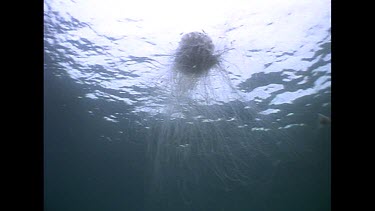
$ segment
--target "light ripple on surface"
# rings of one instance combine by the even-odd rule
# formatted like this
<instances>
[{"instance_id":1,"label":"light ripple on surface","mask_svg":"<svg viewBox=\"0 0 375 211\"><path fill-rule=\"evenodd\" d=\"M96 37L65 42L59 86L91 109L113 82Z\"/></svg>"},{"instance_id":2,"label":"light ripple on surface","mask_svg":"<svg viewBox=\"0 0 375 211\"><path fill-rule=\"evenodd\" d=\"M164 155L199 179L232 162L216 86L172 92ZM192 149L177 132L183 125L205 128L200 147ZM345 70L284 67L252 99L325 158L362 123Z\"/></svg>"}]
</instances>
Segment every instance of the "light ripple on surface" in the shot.
<instances>
[{"instance_id":1,"label":"light ripple on surface","mask_svg":"<svg viewBox=\"0 0 375 211\"><path fill-rule=\"evenodd\" d=\"M61 67L58 71L65 71L78 83L92 86L87 90L86 98L120 102L133 106L133 112L143 112L154 115L163 110L167 97L169 81L163 77L169 74L173 53L182 34L192 30L199 31L203 29L211 36L218 51L229 47L234 49L224 55L223 67L227 70L234 87L239 89L237 95L223 87L221 82L213 76L211 84L217 95L217 100L208 105L228 104L236 100L248 102L264 103L272 108L261 109L265 115L284 109L277 106L290 104L303 97L329 92L331 84L330 21L330 0L314 1L262 1L262 3L236 1L230 4L215 4L211 18L201 19L206 13L198 8L194 17L188 17L174 14L186 14L185 10L168 11L162 18L158 14L163 11L148 10L137 13L116 1L105 2L95 1L96 7L91 7L92 1L69 2L51 0L44 3L45 35L45 51L51 59ZM138 2L135 7L146 9ZM177 6L173 2L168 2L170 7ZM196 102L205 102L198 97ZM254 108L245 104L244 108ZM166 17L175 17L173 20ZM56 75L62 74L56 71Z\"/></svg>"}]
</instances>

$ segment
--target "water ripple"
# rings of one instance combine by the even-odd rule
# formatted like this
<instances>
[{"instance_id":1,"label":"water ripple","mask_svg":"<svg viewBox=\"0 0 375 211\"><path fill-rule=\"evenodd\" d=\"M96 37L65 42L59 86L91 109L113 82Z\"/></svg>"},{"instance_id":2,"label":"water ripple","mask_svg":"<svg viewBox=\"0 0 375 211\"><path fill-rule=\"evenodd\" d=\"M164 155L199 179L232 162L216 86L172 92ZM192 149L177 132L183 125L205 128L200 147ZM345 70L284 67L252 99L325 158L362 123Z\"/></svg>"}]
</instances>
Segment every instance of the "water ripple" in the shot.
<instances>
[{"instance_id":1,"label":"water ripple","mask_svg":"<svg viewBox=\"0 0 375 211\"><path fill-rule=\"evenodd\" d=\"M230 104L237 100L247 103L255 103L260 114L267 116L277 113L284 116L285 104L292 104L301 99L326 93L325 104L329 103L329 96L331 84L331 41L330 12L329 7L323 6L325 1L319 1L307 10L301 2L287 7L274 8L273 13L269 12L270 8L260 7L255 11L243 10L220 24L207 25L203 30L211 35L218 50L232 49L223 55L223 65L237 91L236 95L226 89L218 79L221 75L212 75L211 83L213 87L211 91L217 100L211 104ZM44 5L45 35L45 67L52 67L56 76L66 73L78 83L86 86L86 97L91 99L121 102L132 107L133 112L154 115L160 112L168 99L167 93L171 83L168 78L174 51L180 38L181 28L161 25L159 29L154 28L155 23L150 19L124 15L102 16L95 17L85 11L79 14L78 9L83 8L85 4L57 1L46 1ZM180 114L174 118L183 118Z\"/></svg>"}]
</instances>

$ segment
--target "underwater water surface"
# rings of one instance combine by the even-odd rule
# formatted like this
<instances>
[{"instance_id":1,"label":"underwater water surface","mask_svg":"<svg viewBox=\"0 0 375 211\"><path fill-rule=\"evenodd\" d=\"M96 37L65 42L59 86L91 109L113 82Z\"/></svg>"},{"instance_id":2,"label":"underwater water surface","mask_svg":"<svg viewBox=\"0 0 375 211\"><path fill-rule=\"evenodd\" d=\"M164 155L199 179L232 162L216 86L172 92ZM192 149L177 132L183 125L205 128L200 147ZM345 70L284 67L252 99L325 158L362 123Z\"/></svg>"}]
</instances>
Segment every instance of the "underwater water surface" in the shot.
<instances>
[{"instance_id":1,"label":"underwater water surface","mask_svg":"<svg viewBox=\"0 0 375 211\"><path fill-rule=\"evenodd\" d=\"M220 3L192 1L98 1L94 0L76 1L46 0L44 7L44 210L276 210L331 210L331 132L330 127L331 99L331 3L327 0L309 1L286 0L268 1L233 1ZM181 71L191 60L176 66L178 51L182 46L181 38L191 32L207 35L212 41L208 52L218 56L217 62L207 65L204 74L190 75ZM191 68L200 67L192 63Z\"/></svg>"}]
</instances>

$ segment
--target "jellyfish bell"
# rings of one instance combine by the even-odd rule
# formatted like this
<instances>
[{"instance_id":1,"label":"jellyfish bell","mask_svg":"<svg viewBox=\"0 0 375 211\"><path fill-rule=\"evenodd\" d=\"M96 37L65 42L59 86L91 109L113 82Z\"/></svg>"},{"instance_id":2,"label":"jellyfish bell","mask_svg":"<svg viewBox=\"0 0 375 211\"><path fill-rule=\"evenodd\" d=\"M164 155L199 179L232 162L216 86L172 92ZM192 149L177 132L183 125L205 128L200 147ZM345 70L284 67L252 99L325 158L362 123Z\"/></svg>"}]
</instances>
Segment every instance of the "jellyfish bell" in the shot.
<instances>
[{"instance_id":1,"label":"jellyfish bell","mask_svg":"<svg viewBox=\"0 0 375 211\"><path fill-rule=\"evenodd\" d=\"M181 40L175 54L174 63L174 68L179 71L185 74L201 74L206 73L213 67L218 64L218 57L220 56L214 53L215 47L211 38L207 34L199 32L191 32L182 36Z\"/></svg>"},{"instance_id":2,"label":"jellyfish bell","mask_svg":"<svg viewBox=\"0 0 375 211\"><path fill-rule=\"evenodd\" d=\"M232 88L227 70L223 66L223 55L231 49L225 48L217 50L210 36L209 36L204 32L194 32L186 33L182 36L177 48L174 52L171 58L172 60L171 70L167 76L171 82L169 85L172 91L172 96L177 97L179 101L184 98L188 100L190 99L201 100L204 102L209 104L213 99L217 99L217 90L210 84L215 81L223 80L225 88ZM177 102L177 104L181 104L181 102Z\"/></svg>"}]
</instances>

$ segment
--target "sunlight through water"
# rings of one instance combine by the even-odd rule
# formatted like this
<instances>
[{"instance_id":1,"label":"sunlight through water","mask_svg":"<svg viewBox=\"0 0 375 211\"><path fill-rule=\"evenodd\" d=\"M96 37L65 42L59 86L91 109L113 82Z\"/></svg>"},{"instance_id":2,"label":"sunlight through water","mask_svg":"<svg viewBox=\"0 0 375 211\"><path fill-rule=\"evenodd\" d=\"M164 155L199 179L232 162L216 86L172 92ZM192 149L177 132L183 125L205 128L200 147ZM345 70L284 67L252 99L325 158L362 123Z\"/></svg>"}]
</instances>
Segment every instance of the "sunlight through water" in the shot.
<instances>
[{"instance_id":1,"label":"sunlight through water","mask_svg":"<svg viewBox=\"0 0 375 211\"><path fill-rule=\"evenodd\" d=\"M302 130L318 131L318 112L330 117L331 73L331 2L327 0L261 0L203 1L199 0L183 1L164 0L156 1L92 0L70 1L46 0L44 4L44 32L45 66L53 64L53 74L57 77L69 77L84 90L79 99L94 103L87 111L90 115L101 116L105 123L120 128L119 133L102 135L104 140L116 140L133 142L145 145L148 162L146 187L151 203L162 203L165 197L178 195L181 203L189 205L198 199L197 192L209 189L230 191L240 187L252 187L259 184L270 184L279 167L288 161L302 159L305 155L299 147L308 145L306 140L295 138L294 131L298 128ZM129 125L138 125L145 136L144 140L128 140L124 138ZM123 105L124 111L105 109L94 102L104 102L108 105ZM306 152L312 149L306 146Z\"/></svg>"}]
</instances>

